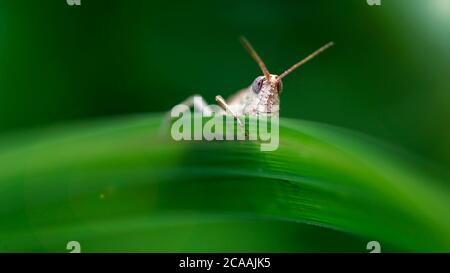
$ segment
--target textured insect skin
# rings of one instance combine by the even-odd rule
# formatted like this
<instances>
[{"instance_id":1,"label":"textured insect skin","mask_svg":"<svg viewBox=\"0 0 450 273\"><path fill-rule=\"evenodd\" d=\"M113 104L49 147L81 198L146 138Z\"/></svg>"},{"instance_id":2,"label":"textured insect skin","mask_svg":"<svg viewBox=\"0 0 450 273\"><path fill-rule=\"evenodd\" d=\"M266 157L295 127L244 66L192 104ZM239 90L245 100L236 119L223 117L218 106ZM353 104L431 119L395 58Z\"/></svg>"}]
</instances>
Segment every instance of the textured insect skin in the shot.
<instances>
[{"instance_id":1,"label":"textured insect skin","mask_svg":"<svg viewBox=\"0 0 450 273\"><path fill-rule=\"evenodd\" d=\"M262 79L262 84L260 89L257 93L252 87L252 85L247 88L240 91L228 99L227 102L231 109L239 116L247 115L252 116L278 116L279 114L280 96L282 83L277 81L277 75L272 75L271 73L269 82L264 76L257 77Z\"/></svg>"}]
</instances>

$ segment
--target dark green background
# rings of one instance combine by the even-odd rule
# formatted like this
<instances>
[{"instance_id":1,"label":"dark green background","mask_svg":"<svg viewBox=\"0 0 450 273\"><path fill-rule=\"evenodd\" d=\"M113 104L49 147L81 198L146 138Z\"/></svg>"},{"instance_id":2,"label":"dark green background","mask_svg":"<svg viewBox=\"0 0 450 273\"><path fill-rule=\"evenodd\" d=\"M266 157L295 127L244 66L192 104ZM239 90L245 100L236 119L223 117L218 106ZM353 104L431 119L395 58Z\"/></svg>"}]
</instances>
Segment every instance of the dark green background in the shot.
<instances>
[{"instance_id":1,"label":"dark green background","mask_svg":"<svg viewBox=\"0 0 450 273\"><path fill-rule=\"evenodd\" d=\"M238 43L238 37L243 34L251 41L274 74L278 74L299 59L331 39L337 44L334 48L285 79L281 115L334 124L364 132L396 144L445 166L450 163L450 9L448 0L413 1L409 0L384 1L377 7L367 5L365 0L333 1L152 1L82 0L82 6L68 6L64 0L52 1L2 1L0 5L0 132L33 126L44 126L67 121L138 112L165 111L191 93L200 93L211 103L216 94L227 96L250 83L261 72Z\"/></svg>"},{"instance_id":2,"label":"dark green background","mask_svg":"<svg viewBox=\"0 0 450 273\"><path fill-rule=\"evenodd\" d=\"M31 128L45 128L102 117L117 116L133 113L164 112L193 93L202 94L211 104L218 93L225 97L250 84L261 72L238 42L238 36L245 35L260 54L273 74L277 74L327 42L334 41L336 46L285 78L281 104L281 116L315 121L340 126L368 134L407 151L426 166L447 174L450 161L450 0L382 0L382 6L368 6L365 0L332 1L328 0L312 1L147 1L81 0L81 6L68 6L65 0L17 1L0 1L0 135ZM220 223L221 220L194 230L191 237L186 237L186 230L190 230L189 223L174 230L165 228L147 240L160 239L162 243L150 246L157 251L188 251L194 249L208 251L214 243L219 249L228 251L245 250L250 245L261 251L296 251L302 248L294 238L298 235L311 251L365 250L365 243L346 234L287 223L273 222L266 226L256 219ZM159 234L174 238L175 245L168 245ZM123 240L141 242L141 236L135 234ZM217 237L216 231L220 231L232 240ZM198 241L199 233L209 238L207 242ZM329 247L326 235L338 243ZM192 240L178 245L177 236L184 240ZM110 249L120 249L120 245L112 245ZM246 241L234 235L246 236Z\"/></svg>"}]
</instances>

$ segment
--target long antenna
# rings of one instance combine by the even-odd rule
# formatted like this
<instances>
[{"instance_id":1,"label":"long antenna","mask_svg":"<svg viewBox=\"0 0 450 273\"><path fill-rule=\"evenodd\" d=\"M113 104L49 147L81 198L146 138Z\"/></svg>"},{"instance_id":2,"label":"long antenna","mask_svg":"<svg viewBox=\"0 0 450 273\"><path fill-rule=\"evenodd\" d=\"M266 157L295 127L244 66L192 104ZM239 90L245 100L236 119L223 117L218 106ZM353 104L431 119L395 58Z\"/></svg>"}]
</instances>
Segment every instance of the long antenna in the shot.
<instances>
[{"instance_id":1,"label":"long antenna","mask_svg":"<svg viewBox=\"0 0 450 273\"><path fill-rule=\"evenodd\" d=\"M327 49L334 45L334 43L332 42L330 42L328 43L317 50L302 60L295 64L280 75L278 76L277 81L279 81L286 76L296 69L302 65L315 57Z\"/></svg>"},{"instance_id":2,"label":"long antenna","mask_svg":"<svg viewBox=\"0 0 450 273\"><path fill-rule=\"evenodd\" d=\"M241 36L240 39L241 42L244 47L252 57L255 60L262 71L265 77L269 82L270 80L270 74L266 66L262 60L254 49L245 37Z\"/></svg>"}]
</instances>

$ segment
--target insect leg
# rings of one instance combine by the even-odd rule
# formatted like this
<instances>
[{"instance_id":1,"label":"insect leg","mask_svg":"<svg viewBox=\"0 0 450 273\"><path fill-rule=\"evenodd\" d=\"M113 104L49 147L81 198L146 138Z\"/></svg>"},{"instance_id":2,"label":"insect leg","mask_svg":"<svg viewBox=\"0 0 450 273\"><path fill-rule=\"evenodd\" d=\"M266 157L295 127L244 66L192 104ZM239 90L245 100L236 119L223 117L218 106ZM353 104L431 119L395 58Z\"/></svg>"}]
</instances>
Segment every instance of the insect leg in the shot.
<instances>
[{"instance_id":1,"label":"insect leg","mask_svg":"<svg viewBox=\"0 0 450 273\"><path fill-rule=\"evenodd\" d=\"M223 97L219 95L215 97L215 98L217 102L222 109L227 112L227 111L236 119L238 123L241 127L242 128L244 128L243 122L241 120L233 111L226 102L223 98Z\"/></svg>"},{"instance_id":2,"label":"insect leg","mask_svg":"<svg viewBox=\"0 0 450 273\"><path fill-rule=\"evenodd\" d=\"M211 116L213 112L212 110L205 100L201 95L192 95L180 103L179 104L185 105L189 107L189 108L193 107L194 111L199 111L197 112L203 113L204 116Z\"/></svg>"},{"instance_id":3,"label":"insect leg","mask_svg":"<svg viewBox=\"0 0 450 273\"><path fill-rule=\"evenodd\" d=\"M200 95L192 95L184 100L180 103L177 105L184 105L188 107L189 108L193 108L195 112L203 113L204 116L211 116L213 112L211 108L207 103L204 98ZM171 114L169 110L166 114L164 119L161 124L160 129L161 132L167 132L169 125L171 122Z\"/></svg>"}]
</instances>

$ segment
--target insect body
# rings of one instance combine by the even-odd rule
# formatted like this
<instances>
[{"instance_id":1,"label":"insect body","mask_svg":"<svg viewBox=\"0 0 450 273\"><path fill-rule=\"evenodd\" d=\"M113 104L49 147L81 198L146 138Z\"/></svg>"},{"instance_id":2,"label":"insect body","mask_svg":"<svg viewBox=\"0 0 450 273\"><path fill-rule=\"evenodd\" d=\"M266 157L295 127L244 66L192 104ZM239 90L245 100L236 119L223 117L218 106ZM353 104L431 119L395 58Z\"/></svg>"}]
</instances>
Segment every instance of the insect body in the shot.
<instances>
[{"instance_id":1,"label":"insect body","mask_svg":"<svg viewBox=\"0 0 450 273\"><path fill-rule=\"evenodd\" d=\"M242 44L257 63L264 75L257 77L249 87L239 91L227 100L223 99L220 95L216 97L216 101L221 108L223 114L230 113L238 122L242 126L243 124L240 117L245 115L254 116L263 115L270 116L279 115L280 94L282 90L282 79L296 69L333 45L333 42L330 42L320 48L279 75L270 74L265 64L250 44L245 38L241 38ZM203 98L198 95L193 95L181 103L198 110L202 111L206 115L210 115L212 111Z\"/></svg>"}]
</instances>

